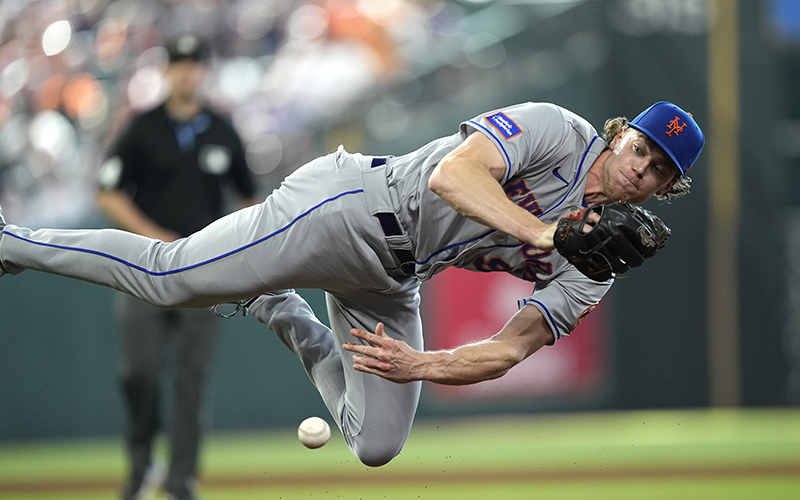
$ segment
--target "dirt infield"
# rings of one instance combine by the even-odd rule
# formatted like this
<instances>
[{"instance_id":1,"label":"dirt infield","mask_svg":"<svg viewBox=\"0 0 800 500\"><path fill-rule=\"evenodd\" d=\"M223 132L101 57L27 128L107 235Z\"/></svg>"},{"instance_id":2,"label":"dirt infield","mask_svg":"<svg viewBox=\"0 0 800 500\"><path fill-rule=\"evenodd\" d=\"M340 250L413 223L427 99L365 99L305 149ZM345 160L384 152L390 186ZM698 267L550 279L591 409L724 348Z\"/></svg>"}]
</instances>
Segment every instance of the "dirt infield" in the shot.
<instances>
[{"instance_id":1,"label":"dirt infield","mask_svg":"<svg viewBox=\"0 0 800 500\"><path fill-rule=\"evenodd\" d=\"M296 486L330 486L360 484L365 485L370 484L387 486L416 484L517 483L535 483L571 481L685 479L764 478L777 477L800 478L800 466L747 466L739 467L640 468L560 471L454 471L406 472L394 473L385 468L379 470L367 469L362 473L300 475L296 474L279 476L268 475L226 476L214 476L201 481L202 488L207 491L219 488L262 488ZM119 480L99 479L43 479L27 481L0 481L0 496L13 494L76 493L100 492L119 489Z\"/></svg>"}]
</instances>

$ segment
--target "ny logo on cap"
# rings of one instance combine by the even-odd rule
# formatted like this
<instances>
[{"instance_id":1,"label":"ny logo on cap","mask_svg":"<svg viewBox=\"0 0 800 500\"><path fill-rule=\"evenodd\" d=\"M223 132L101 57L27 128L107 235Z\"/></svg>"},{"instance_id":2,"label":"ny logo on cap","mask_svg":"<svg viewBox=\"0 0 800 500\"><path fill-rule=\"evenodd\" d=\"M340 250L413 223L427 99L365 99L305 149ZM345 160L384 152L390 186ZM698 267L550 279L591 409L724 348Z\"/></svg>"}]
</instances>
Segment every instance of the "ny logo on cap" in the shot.
<instances>
[{"instance_id":1,"label":"ny logo on cap","mask_svg":"<svg viewBox=\"0 0 800 500\"><path fill-rule=\"evenodd\" d=\"M680 119L677 115L674 120L670 121L668 125L668 129L665 133L672 138L673 132L677 136L686 127L686 123L680 123Z\"/></svg>"}]
</instances>

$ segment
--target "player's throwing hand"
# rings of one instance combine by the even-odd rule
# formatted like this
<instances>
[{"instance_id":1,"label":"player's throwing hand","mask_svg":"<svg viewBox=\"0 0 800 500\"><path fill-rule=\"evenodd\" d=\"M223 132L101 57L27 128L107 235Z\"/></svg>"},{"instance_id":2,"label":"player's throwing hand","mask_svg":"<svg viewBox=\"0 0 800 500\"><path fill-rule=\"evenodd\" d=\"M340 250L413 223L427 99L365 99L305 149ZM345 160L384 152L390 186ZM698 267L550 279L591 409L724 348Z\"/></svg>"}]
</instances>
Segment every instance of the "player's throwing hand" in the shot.
<instances>
[{"instance_id":1,"label":"player's throwing hand","mask_svg":"<svg viewBox=\"0 0 800 500\"><path fill-rule=\"evenodd\" d=\"M423 380L421 369L422 364L420 358L423 354L410 348L405 342L393 339L386 335L383 322L377 324L375 334L359 329L351 329L350 334L367 342L372 345L344 343L343 348L348 351L355 353L352 358L356 370L377 375L397 383L405 383L417 380Z\"/></svg>"}]
</instances>

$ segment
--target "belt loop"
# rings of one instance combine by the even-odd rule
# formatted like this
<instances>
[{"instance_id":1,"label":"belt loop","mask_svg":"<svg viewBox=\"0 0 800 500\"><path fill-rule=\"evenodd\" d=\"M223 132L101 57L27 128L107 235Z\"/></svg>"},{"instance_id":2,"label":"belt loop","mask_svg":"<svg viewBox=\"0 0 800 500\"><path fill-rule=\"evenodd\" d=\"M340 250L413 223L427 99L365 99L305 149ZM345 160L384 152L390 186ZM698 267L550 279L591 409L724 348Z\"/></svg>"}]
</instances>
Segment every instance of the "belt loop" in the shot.
<instances>
[{"instance_id":1,"label":"belt loop","mask_svg":"<svg viewBox=\"0 0 800 500\"><path fill-rule=\"evenodd\" d=\"M377 219L378 218L385 235L389 236L402 235L402 230L400 227L395 215L392 213L380 213L376 214Z\"/></svg>"}]
</instances>

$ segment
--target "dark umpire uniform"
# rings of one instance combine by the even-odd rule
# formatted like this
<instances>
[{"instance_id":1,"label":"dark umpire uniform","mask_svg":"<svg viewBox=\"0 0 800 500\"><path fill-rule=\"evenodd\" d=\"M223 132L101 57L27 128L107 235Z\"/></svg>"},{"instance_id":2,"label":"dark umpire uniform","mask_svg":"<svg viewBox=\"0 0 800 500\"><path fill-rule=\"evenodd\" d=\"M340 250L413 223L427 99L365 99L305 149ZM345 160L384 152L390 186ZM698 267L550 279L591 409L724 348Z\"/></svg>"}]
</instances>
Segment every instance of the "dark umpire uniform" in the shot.
<instances>
[{"instance_id":1,"label":"dark umpire uniform","mask_svg":"<svg viewBox=\"0 0 800 500\"><path fill-rule=\"evenodd\" d=\"M223 186L230 185L245 199L252 200L257 189L246 165L245 154L238 135L228 121L206 107L190 121L180 122L170 117L165 103L157 108L135 117L113 146L99 176L101 191L123 193L149 219L179 237L188 236L223 216L224 195ZM130 418L126 439L130 456L131 476L122 498L141 498L148 473L153 473L152 445L159 428L159 383L170 345L175 351L175 378L170 446L170 464L165 485L169 498L195 498L193 493L202 423L202 398L219 331L218 320L210 310L169 310L157 308L126 294L116 296L116 312L121 332L121 383Z\"/></svg>"},{"instance_id":2,"label":"dark umpire uniform","mask_svg":"<svg viewBox=\"0 0 800 500\"><path fill-rule=\"evenodd\" d=\"M129 194L136 205L153 220L183 236L187 236L199 230L223 215L223 185L231 182L241 196L249 198L255 195L255 186L245 160L245 154L238 135L226 119L207 108L190 123L182 123L170 119L162 105L133 119L126 131L118 139L100 173L101 189L120 189Z\"/></svg>"}]
</instances>

